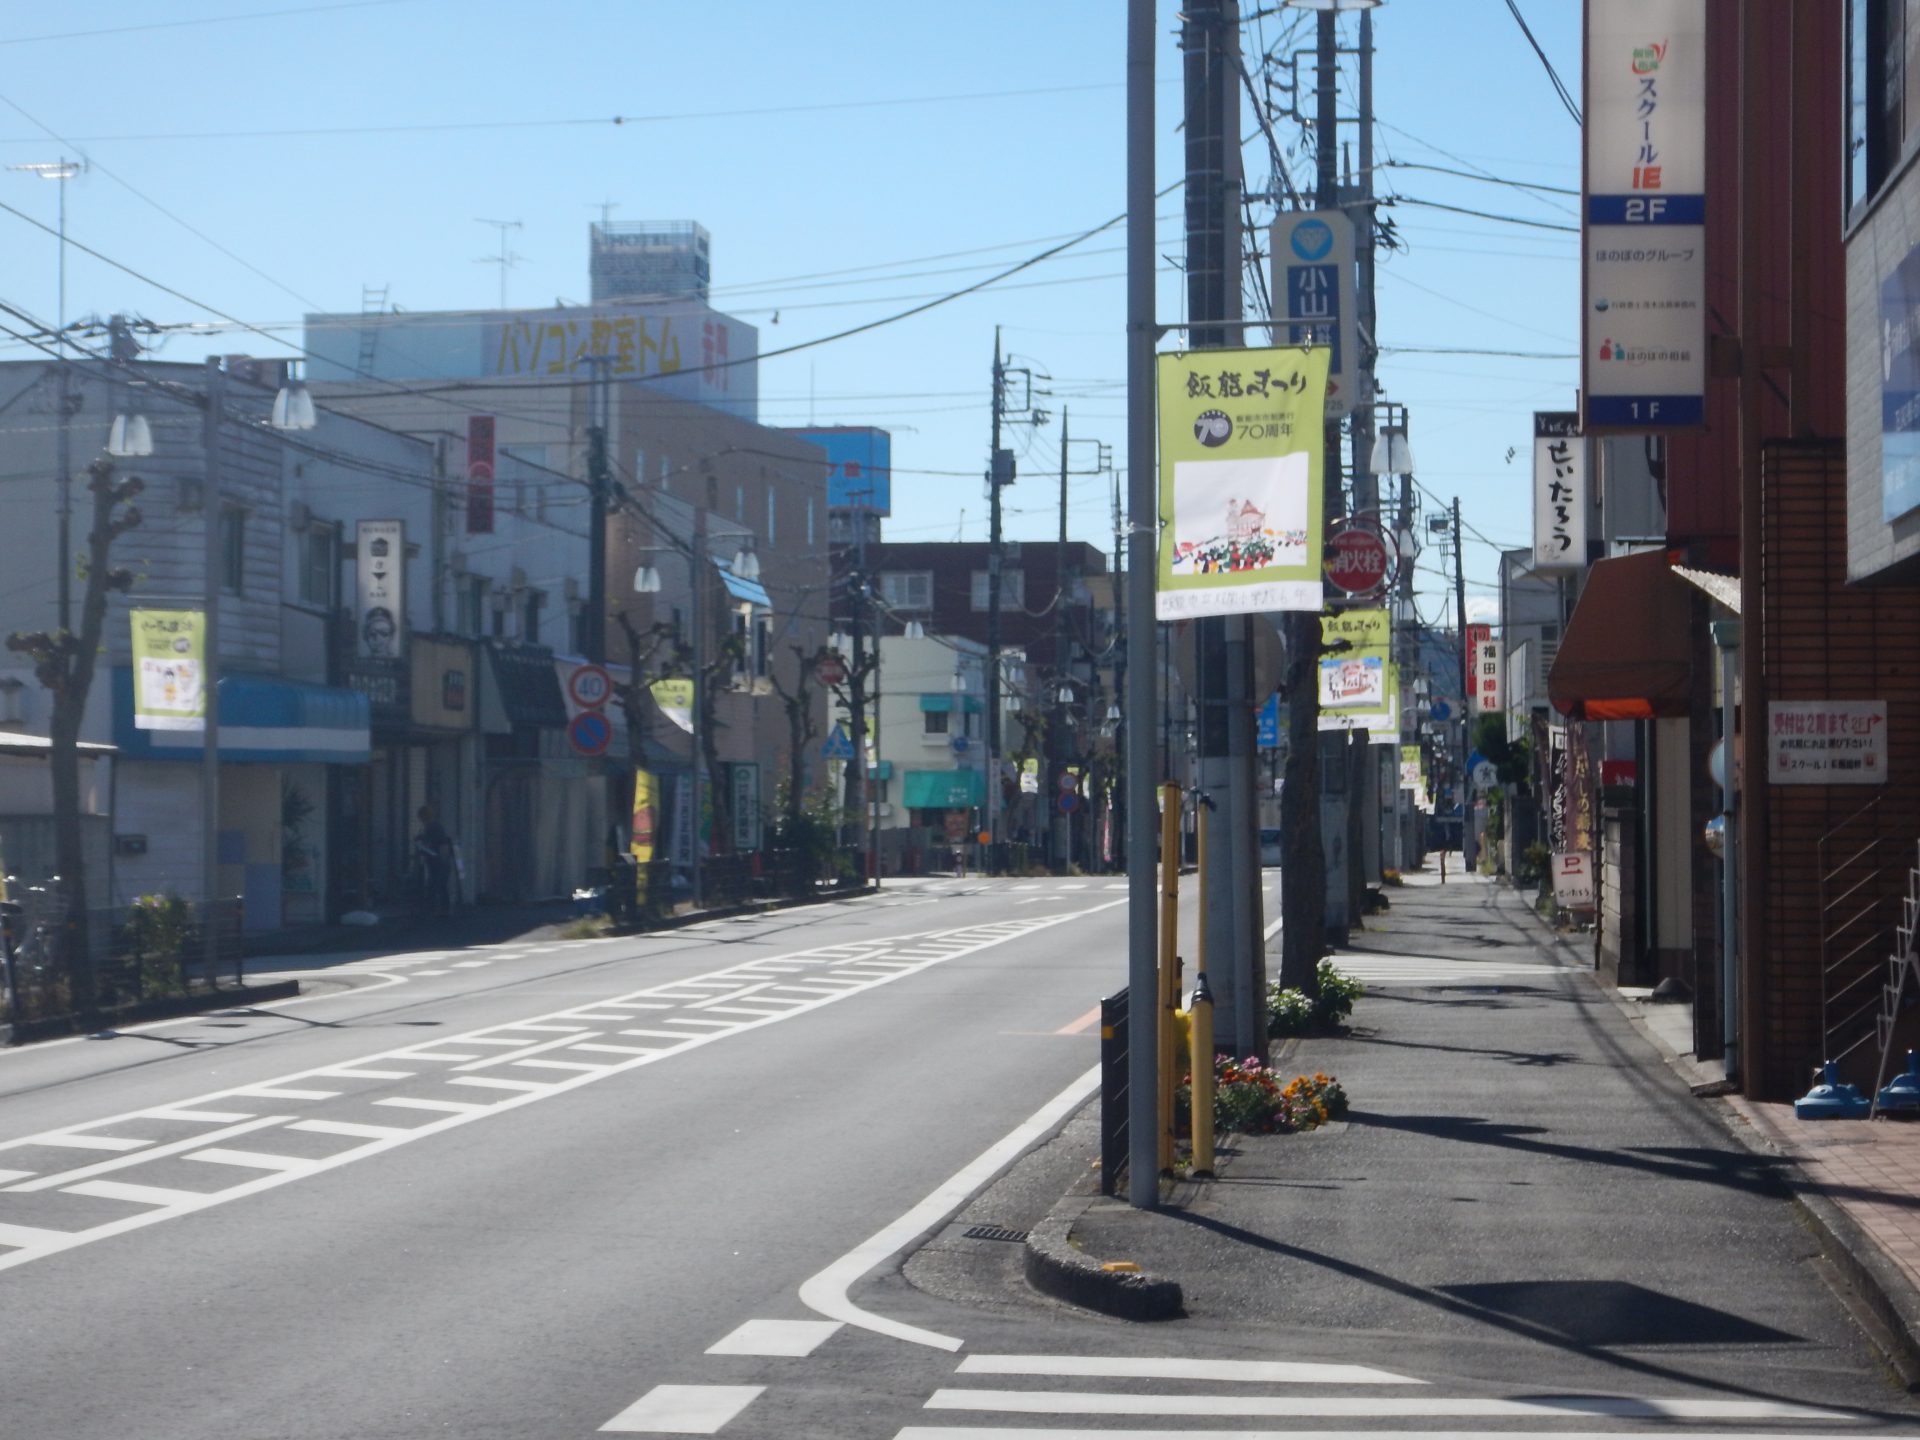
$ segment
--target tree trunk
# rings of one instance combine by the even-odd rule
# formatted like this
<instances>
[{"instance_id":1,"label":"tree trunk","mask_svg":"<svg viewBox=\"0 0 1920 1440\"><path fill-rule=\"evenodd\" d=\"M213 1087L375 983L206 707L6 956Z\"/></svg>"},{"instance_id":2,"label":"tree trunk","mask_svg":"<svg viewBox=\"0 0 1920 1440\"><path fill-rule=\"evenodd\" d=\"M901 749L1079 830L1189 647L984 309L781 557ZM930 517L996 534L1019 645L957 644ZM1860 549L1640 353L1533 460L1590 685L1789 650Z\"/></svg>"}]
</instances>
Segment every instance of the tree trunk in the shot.
<instances>
[{"instance_id":1,"label":"tree trunk","mask_svg":"<svg viewBox=\"0 0 1920 1440\"><path fill-rule=\"evenodd\" d=\"M1288 716L1288 747L1282 795L1282 855L1281 902L1283 920L1280 984L1318 997L1317 969L1324 947L1326 873L1320 822L1320 783L1318 759L1319 665L1321 646L1320 615L1312 612L1293 612L1286 619L1287 658L1284 695Z\"/></svg>"}]
</instances>

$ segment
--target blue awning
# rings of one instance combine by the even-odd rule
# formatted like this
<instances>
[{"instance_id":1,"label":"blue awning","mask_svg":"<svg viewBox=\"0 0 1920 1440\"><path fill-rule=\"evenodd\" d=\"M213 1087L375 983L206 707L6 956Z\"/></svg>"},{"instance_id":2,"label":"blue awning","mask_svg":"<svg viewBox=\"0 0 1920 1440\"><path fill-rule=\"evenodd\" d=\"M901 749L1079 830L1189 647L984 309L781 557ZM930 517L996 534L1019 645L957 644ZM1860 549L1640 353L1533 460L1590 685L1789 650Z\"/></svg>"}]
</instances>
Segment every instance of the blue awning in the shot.
<instances>
[{"instance_id":1,"label":"blue awning","mask_svg":"<svg viewBox=\"0 0 1920 1440\"><path fill-rule=\"evenodd\" d=\"M770 609L772 605L769 594L757 580L744 579L734 573L729 562L713 557L725 586L734 598L743 602Z\"/></svg>"},{"instance_id":2,"label":"blue awning","mask_svg":"<svg viewBox=\"0 0 1920 1440\"><path fill-rule=\"evenodd\" d=\"M312 763L363 764L371 759L370 712L368 697L359 691L263 677L225 676L218 681L219 753L223 761L237 763ZM147 730L134 727L132 671L118 666L113 673L114 738L124 758L199 760L203 751L200 732Z\"/></svg>"},{"instance_id":3,"label":"blue awning","mask_svg":"<svg viewBox=\"0 0 1920 1440\"><path fill-rule=\"evenodd\" d=\"M935 713L950 713L953 708L953 695L946 693L922 693L919 698L919 707L922 712Z\"/></svg>"}]
</instances>

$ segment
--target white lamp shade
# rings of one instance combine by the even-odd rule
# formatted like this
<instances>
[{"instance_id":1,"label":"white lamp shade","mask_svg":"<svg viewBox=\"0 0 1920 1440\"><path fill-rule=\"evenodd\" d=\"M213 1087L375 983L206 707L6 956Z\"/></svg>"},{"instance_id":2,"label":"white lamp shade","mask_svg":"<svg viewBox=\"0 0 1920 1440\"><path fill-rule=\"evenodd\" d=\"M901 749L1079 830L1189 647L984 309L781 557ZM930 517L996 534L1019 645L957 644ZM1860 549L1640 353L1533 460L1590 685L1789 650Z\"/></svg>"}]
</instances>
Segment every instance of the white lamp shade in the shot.
<instances>
[{"instance_id":1,"label":"white lamp shade","mask_svg":"<svg viewBox=\"0 0 1920 1440\"><path fill-rule=\"evenodd\" d=\"M106 453L115 457L130 458L150 456L154 452L150 426L143 414L135 413L116 415L111 424Z\"/></svg>"},{"instance_id":2,"label":"white lamp shade","mask_svg":"<svg viewBox=\"0 0 1920 1440\"><path fill-rule=\"evenodd\" d=\"M742 549L735 558L732 565L732 573L737 577L744 580L757 580L760 575L760 566L756 554L750 549Z\"/></svg>"},{"instance_id":3,"label":"white lamp shade","mask_svg":"<svg viewBox=\"0 0 1920 1440\"><path fill-rule=\"evenodd\" d=\"M643 564L636 568L633 579L633 589L635 593L659 593L663 587L659 571L653 565Z\"/></svg>"},{"instance_id":4,"label":"white lamp shade","mask_svg":"<svg viewBox=\"0 0 1920 1440\"><path fill-rule=\"evenodd\" d=\"M1380 430L1375 436L1369 458L1368 468L1370 473L1377 475L1411 475L1416 471L1405 431L1390 426Z\"/></svg>"},{"instance_id":5,"label":"white lamp shade","mask_svg":"<svg viewBox=\"0 0 1920 1440\"><path fill-rule=\"evenodd\" d=\"M904 632L905 638L914 639L924 638L926 633L924 624L918 620L910 620L905 623Z\"/></svg>"},{"instance_id":6,"label":"white lamp shade","mask_svg":"<svg viewBox=\"0 0 1920 1440\"><path fill-rule=\"evenodd\" d=\"M276 395L272 409L270 422L274 428L285 430L307 430L315 428L317 421L315 409L310 392L304 384L295 383L281 388Z\"/></svg>"}]
</instances>

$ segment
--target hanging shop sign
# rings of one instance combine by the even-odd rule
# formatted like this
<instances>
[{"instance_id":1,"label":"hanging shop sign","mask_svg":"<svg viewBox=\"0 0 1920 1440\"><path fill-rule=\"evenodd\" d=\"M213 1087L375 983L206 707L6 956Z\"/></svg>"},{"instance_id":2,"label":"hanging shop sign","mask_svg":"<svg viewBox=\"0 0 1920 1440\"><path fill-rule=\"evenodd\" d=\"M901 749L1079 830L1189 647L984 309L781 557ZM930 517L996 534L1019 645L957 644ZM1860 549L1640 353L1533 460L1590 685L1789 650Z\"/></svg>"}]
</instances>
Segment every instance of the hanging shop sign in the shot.
<instances>
[{"instance_id":1,"label":"hanging shop sign","mask_svg":"<svg viewBox=\"0 0 1920 1440\"><path fill-rule=\"evenodd\" d=\"M406 635L405 612L405 551L404 522L397 520L361 520L357 526L357 570L356 654L367 659L397 659L403 655Z\"/></svg>"},{"instance_id":2,"label":"hanging shop sign","mask_svg":"<svg viewBox=\"0 0 1920 1440\"><path fill-rule=\"evenodd\" d=\"M1475 643L1473 650L1473 708L1476 715L1499 713L1503 706L1500 650L1498 641L1487 639Z\"/></svg>"},{"instance_id":3,"label":"hanging shop sign","mask_svg":"<svg viewBox=\"0 0 1920 1440\"><path fill-rule=\"evenodd\" d=\"M1535 412L1534 419L1534 570L1548 572L1581 569L1587 562L1586 510L1587 506L1587 445L1579 430L1579 415L1574 412Z\"/></svg>"},{"instance_id":4,"label":"hanging shop sign","mask_svg":"<svg viewBox=\"0 0 1920 1440\"><path fill-rule=\"evenodd\" d=\"M1702 0L1590 0L1585 9L1582 398L1585 433L1670 431L1704 425L1705 365L1705 77L1706 7Z\"/></svg>"},{"instance_id":5,"label":"hanging shop sign","mask_svg":"<svg viewBox=\"0 0 1920 1440\"><path fill-rule=\"evenodd\" d=\"M1887 783L1887 705L1885 701L1824 701L1771 701L1768 706L1768 776L1770 783L1803 785L1880 784Z\"/></svg>"},{"instance_id":6,"label":"hanging shop sign","mask_svg":"<svg viewBox=\"0 0 1920 1440\"><path fill-rule=\"evenodd\" d=\"M206 724L204 628L201 610L153 610L137 609L130 612L134 689L134 726L140 730L203 731Z\"/></svg>"},{"instance_id":7,"label":"hanging shop sign","mask_svg":"<svg viewBox=\"0 0 1920 1440\"><path fill-rule=\"evenodd\" d=\"M732 847L735 853L742 854L758 851L762 844L762 823L760 781L760 765L756 762L734 762L729 768L729 806L732 829Z\"/></svg>"},{"instance_id":8,"label":"hanging shop sign","mask_svg":"<svg viewBox=\"0 0 1920 1440\"><path fill-rule=\"evenodd\" d=\"M1566 851L1553 854L1551 858L1554 899L1562 908L1577 910L1594 908L1596 899L1591 856L1585 851Z\"/></svg>"},{"instance_id":9,"label":"hanging shop sign","mask_svg":"<svg viewBox=\"0 0 1920 1440\"><path fill-rule=\"evenodd\" d=\"M1161 620L1278 610L1321 610L1325 591L1322 570L1324 400L1329 350L1315 347L1176 352L1158 356L1160 443L1159 516L1161 528L1155 617Z\"/></svg>"},{"instance_id":10,"label":"hanging shop sign","mask_svg":"<svg viewBox=\"0 0 1920 1440\"><path fill-rule=\"evenodd\" d=\"M682 730L691 733L693 726L693 681L689 678L667 678L654 681L649 687L652 698L661 712L669 721Z\"/></svg>"},{"instance_id":11,"label":"hanging shop sign","mask_svg":"<svg viewBox=\"0 0 1920 1440\"><path fill-rule=\"evenodd\" d=\"M1275 221L1272 233L1273 297L1284 300L1289 339L1296 344L1328 347L1330 358L1324 413L1327 419L1340 419L1369 398L1355 393L1364 372L1358 364L1355 240L1354 223L1342 210L1285 212Z\"/></svg>"},{"instance_id":12,"label":"hanging shop sign","mask_svg":"<svg viewBox=\"0 0 1920 1440\"><path fill-rule=\"evenodd\" d=\"M1351 609L1324 613L1321 620L1322 649L1332 651L1320 660L1318 729L1326 732L1366 729L1371 744L1400 744L1397 670L1390 662L1391 616L1386 609Z\"/></svg>"}]
</instances>

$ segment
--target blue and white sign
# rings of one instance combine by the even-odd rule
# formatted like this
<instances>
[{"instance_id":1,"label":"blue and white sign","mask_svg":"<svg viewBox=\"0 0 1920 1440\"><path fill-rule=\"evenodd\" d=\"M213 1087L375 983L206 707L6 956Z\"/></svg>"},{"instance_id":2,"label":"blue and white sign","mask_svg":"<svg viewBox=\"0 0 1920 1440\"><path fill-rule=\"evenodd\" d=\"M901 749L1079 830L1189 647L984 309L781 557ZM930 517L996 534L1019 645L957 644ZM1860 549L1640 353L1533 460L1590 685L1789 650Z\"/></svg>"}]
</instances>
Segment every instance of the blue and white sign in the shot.
<instances>
[{"instance_id":1,"label":"blue and white sign","mask_svg":"<svg viewBox=\"0 0 1920 1440\"><path fill-rule=\"evenodd\" d=\"M1342 418L1368 397L1357 395L1358 348L1355 291L1355 235L1351 219L1339 210L1282 213L1272 231L1273 275L1272 290L1277 302L1283 295L1288 336L1292 343L1330 346L1331 353L1326 410L1327 418Z\"/></svg>"},{"instance_id":2,"label":"blue and white sign","mask_svg":"<svg viewBox=\"0 0 1920 1440\"><path fill-rule=\"evenodd\" d=\"M1586 6L1584 144L1582 388L1584 432L1661 432L1703 426L1705 387L1705 6L1702 0L1610 0Z\"/></svg>"},{"instance_id":3,"label":"blue and white sign","mask_svg":"<svg viewBox=\"0 0 1920 1440\"><path fill-rule=\"evenodd\" d=\"M1259 749L1279 749L1280 710L1278 692L1269 696L1256 715L1256 742Z\"/></svg>"},{"instance_id":4,"label":"blue and white sign","mask_svg":"<svg viewBox=\"0 0 1920 1440\"><path fill-rule=\"evenodd\" d=\"M850 739L843 727L836 723L821 747L822 758L829 760L853 760L854 750Z\"/></svg>"},{"instance_id":5,"label":"blue and white sign","mask_svg":"<svg viewBox=\"0 0 1920 1440\"><path fill-rule=\"evenodd\" d=\"M1920 247L1914 247L1881 280L1879 296L1881 347L1881 454L1883 519L1890 522L1920 507L1920 354L1915 353L1920 344Z\"/></svg>"}]
</instances>

